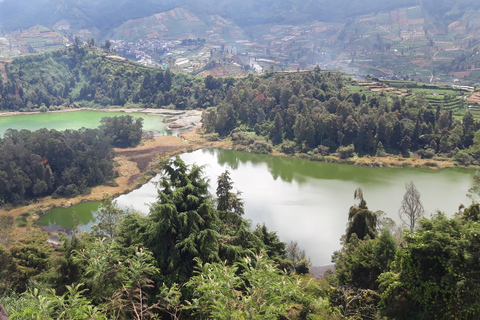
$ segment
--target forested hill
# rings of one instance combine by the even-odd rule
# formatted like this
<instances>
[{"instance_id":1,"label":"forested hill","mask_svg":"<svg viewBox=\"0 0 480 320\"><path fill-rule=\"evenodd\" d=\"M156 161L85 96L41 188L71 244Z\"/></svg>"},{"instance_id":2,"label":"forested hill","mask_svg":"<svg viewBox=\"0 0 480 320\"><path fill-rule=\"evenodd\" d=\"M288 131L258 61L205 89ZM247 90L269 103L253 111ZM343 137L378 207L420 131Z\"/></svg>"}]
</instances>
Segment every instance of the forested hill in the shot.
<instances>
[{"instance_id":1,"label":"forested hill","mask_svg":"<svg viewBox=\"0 0 480 320\"><path fill-rule=\"evenodd\" d=\"M207 110L204 117L204 126L207 133L215 133L222 137L231 136L236 143L246 145L254 152L269 152L273 146L278 146L284 153L306 152L322 155L337 151L341 157L348 158L354 153L383 155L387 152L396 154L414 152L421 158L430 158L439 154L454 157L463 164L467 164L477 157L480 146L480 137L473 139L479 125L468 111L464 116L454 116L451 110L443 109L442 105L432 106L423 94L399 95L395 93L378 93L352 86L350 80L339 73L325 72L318 69L303 73L268 73L258 76L250 75L244 78L226 78L216 79L210 76L204 78L172 73L169 69L157 69L145 67L129 61L94 53L96 49L82 46L72 46L55 52L21 57L6 65L7 79L0 83L0 109L28 111L38 109L43 111L64 107L95 106L108 106L167 107L181 109L201 108ZM252 134L261 137L253 139Z\"/></svg>"},{"instance_id":2,"label":"forested hill","mask_svg":"<svg viewBox=\"0 0 480 320\"><path fill-rule=\"evenodd\" d=\"M111 105L124 105L130 103L141 103L150 107L163 106L174 103L180 108L190 106L180 97L187 97L189 92L175 89L175 96L168 95L173 85L172 75L169 70L164 71L152 69L124 60L120 60L95 53L93 49L81 46L72 46L64 49L44 54L21 57L6 65L7 79L0 82L0 93L3 98L0 102L0 109L9 110L27 110L36 109L44 106L48 108L54 106L77 106L76 102L90 103L104 106ZM176 75L175 88L184 87L192 87L197 79Z\"/></svg>"}]
</instances>

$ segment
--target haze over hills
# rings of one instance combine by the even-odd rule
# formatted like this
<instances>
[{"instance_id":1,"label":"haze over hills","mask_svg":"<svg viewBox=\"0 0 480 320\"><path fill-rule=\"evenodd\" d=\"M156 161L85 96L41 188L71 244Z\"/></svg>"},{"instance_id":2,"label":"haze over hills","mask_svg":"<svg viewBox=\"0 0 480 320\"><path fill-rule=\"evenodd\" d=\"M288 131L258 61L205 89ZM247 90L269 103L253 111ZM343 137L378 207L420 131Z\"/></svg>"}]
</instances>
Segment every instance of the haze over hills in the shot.
<instances>
[{"instance_id":1,"label":"haze over hills","mask_svg":"<svg viewBox=\"0 0 480 320\"><path fill-rule=\"evenodd\" d=\"M112 47L118 54L151 65L168 66L193 73L202 72L216 76L240 74L253 70L257 72L282 69L291 70L311 68L318 64L323 68L339 68L353 74L399 79L410 79L428 82L450 82L458 80L475 84L480 76L480 62L477 58L480 22L476 18L480 5L477 1L469 0L446 1L424 0L404 0L400 1L380 0L307 1L289 0L281 1L195 0L168 1L150 0L138 2L131 0L116 1L40 0L4 0L0 5L0 28L5 37L0 37L0 58L8 59L14 56L54 49L74 40L76 36L86 42L93 38L100 47L107 39L112 41Z\"/></svg>"}]
</instances>

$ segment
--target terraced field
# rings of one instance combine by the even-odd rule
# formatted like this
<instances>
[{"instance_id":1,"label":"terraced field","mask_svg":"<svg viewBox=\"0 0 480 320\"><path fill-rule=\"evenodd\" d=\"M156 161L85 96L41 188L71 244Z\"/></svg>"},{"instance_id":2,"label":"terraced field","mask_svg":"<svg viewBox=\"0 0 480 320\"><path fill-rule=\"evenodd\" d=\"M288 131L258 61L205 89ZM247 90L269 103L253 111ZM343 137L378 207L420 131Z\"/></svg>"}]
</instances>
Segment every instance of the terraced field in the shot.
<instances>
[{"instance_id":1,"label":"terraced field","mask_svg":"<svg viewBox=\"0 0 480 320\"><path fill-rule=\"evenodd\" d=\"M461 89L453 88L448 85L428 85L411 81L380 81L378 82L353 82L347 85L348 91L364 94L368 97L373 92L380 92L385 94L401 96L408 100L416 98L419 95L435 108L439 107L443 110L447 110L452 111L454 117L463 117L466 113L468 109L476 119L480 119L480 92L471 93Z\"/></svg>"}]
</instances>

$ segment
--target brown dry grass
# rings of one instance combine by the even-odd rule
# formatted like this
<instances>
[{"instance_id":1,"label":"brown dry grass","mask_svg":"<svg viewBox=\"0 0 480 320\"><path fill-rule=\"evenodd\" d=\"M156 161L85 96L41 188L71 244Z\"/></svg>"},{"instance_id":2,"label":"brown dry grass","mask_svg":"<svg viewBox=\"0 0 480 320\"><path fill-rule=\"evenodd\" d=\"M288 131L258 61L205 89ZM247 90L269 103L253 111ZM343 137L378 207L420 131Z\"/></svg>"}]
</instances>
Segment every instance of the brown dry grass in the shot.
<instances>
[{"instance_id":1,"label":"brown dry grass","mask_svg":"<svg viewBox=\"0 0 480 320\"><path fill-rule=\"evenodd\" d=\"M397 156L387 156L385 157L365 157L359 158L355 160L355 165L366 166L377 166L408 167L421 167L433 169L438 169L449 168L454 166L453 162L449 160L417 159L419 158L405 158Z\"/></svg>"}]
</instances>

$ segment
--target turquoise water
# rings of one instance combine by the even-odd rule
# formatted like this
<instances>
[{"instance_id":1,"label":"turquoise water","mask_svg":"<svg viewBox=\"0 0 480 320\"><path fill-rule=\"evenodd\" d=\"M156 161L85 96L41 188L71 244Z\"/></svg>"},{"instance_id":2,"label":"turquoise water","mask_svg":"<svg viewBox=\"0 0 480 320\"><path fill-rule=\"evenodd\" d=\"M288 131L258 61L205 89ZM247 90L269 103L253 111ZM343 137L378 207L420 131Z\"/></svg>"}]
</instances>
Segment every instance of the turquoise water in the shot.
<instances>
[{"instance_id":1,"label":"turquoise water","mask_svg":"<svg viewBox=\"0 0 480 320\"><path fill-rule=\"evenodd\" d=\"M9 116L0 116L0 136L3 136L7 129L18 129L16 130L26 129L33 131L43 128L54 129L61 131L68 129L76 130L82 127L89 128L95 128L99 126L102 118L107 116L111 117L125 115L130 115L136 118L140 117L144 119L143 124L144 131L153 131L159 133L165 133L167 124L163 123L164 116L142 113L112 112L85 110L78 111L58 112L51 112L32 114Z\"/></svg>"}]
</instances>

